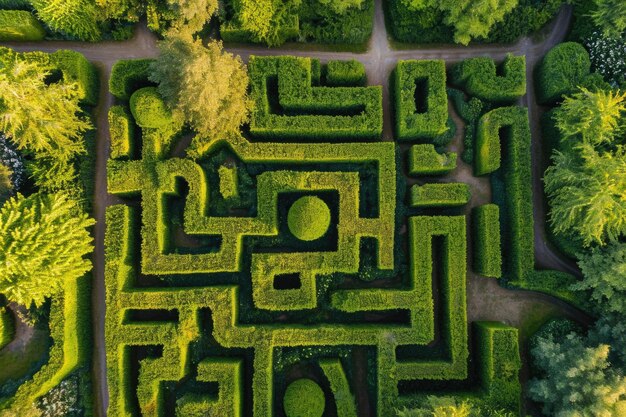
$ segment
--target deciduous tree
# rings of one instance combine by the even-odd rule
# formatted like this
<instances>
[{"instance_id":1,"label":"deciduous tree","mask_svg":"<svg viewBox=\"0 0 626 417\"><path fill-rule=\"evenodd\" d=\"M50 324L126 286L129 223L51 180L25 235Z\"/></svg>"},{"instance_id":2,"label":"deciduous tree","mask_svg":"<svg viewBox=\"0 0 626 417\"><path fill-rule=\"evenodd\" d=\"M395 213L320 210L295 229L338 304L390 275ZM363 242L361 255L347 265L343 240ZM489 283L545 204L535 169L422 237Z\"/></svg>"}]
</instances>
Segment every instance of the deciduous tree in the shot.
<instances>
[{"instance_id":1,"label":"deciduous tree","mask_svg":"<svg viewBox=\"0 0 626 417\"><path fill-rule=\"evenodd\" d=\"M252 34L254 41L263 42L271 46L276 46L282 44L285 40L283 31L299 8L302 0L236 0L235 5L237 13L237 17L242 29L247 31Z\"/></svg>"},{"instance_id":2,"label":"deciduous tree","mask_svg":"<svg viewBox=\"0 0 626 417\"><path fill-rule=\"evenodd\" d=\"M30 2L37 13L38 17L52 29L85 41L96 41L101 39L101 31L99 27L99 20L101 20L101 13L94 0L31 0Z\"/></svg>"},{"instance_id":3,"label":"deciduous tree","mask_svg":"<svg viewBox=\"0 0 626 417\"><path fill-rule=\"evenodd\" d=\"M172 24L172 29L176 32L180 32L192 35L202 30L205 24L209 22L211 18L217 10L218 4L217 0L168 0L168 5L175 12L177 17Z\"/></svg>"},{"instance_id":4,"label":"deciduous tree","mask_svg":"<svg viewBox=\"0 0 626 417\"><path fill-rule=\"evenodd\" d=\"M26 198L19 194L6 202L0 210L0 293L4 294L8 300L27 306L33 303L38 306L42 304L46 298L52 296L62 290L65 281L79 277L91 269L91 262L83 257L93 250L92 239L87 228L94 224L93 220L80 210L76 202L61 193L51 195L38 193Z\"/></svg>"}]
</instances>

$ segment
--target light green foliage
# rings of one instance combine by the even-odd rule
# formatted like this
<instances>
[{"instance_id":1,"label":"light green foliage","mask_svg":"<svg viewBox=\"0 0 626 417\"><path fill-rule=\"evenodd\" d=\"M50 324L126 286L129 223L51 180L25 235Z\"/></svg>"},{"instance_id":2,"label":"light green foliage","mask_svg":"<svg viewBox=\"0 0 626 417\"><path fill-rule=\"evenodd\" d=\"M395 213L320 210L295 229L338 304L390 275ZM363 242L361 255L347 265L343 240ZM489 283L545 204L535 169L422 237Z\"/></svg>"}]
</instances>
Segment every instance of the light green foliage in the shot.
<instances>
[{"instance_id":1,"label":"light green foliage","mask_svg":"<svg viewBox=\"0 0 626 417\"><path fill-rule=\"evenodd\" d=\"M60 193L51 195L35 194L27 198L18 195L6 202L0 211L0 269L0 291L11 301L28 306L32 303L39 306L44 302L45 298L52 296L62 289L65 281L79 277L91 269L91 261L82 258L93 250L92 240L87 229L95 222L81 212L76 202Z\"/></svg>"},{"instance_id":2,"label":"light green foliage","mask_svg":"<svg viewBox=\"0 0 626 417\"><path fill-rule=\"evenodd\" d=\"M266 43L269 46L277 46L286 41L286 28L295 25L297 28L297 12L302 0L235 0L234 3L237 18L241 29L250 33L254 41Z\"/></svg>"},{"instance_id":3,"label":"light green foliage","mask_svg":"<svg viewBox=\"0 0 626 417\"><path fill-rule=\"evenodd\" d=\"M474 256L474 270L484 276L500 278L502 273L501 234L499 218L499 207L494 204L486 204L473 209Z\"/></svg>"},{"instance_id":4,"label":"light green foliage","mask_svg":"<svg viewBox=\"0 0 626 417\"><path fill-rule=\"evenodd\" d=\"M354 8L360 7L363 3L364 0L317 0L322 4L330 7L332 11L340 15L345 14L349 9Z\"/></svg>"},{"instance_id":5,"label":"light green foliage","mask_svg":"<svg viewBox=\"0 0 626 417\"><path fill-rule=\"evenodd\" d=\"M55 157L61 160L67 160L77 154L84 152L83 134L93 126L83 115L79 105L80 93L77 83L67 82L46 85L45 80L49 73L49 68L15 57L0 61L0 131L6 132L19 149Z\"/></svg>"},{"instance_id":6,"label":"light green foliage","mask_svg":"<svg viewBox=\"0 0 626 417\"><path fill-rule=\"evenodd\" d=\"M505 15L515 8L518 4L518 0L441 0L438 3L440 9L446 12L445 23L453 26L455 29L454 39L456 43L466 45L474 38L483 38L487 36L494 24L503 20Z\"/></svg>"},{"instance_id":7,"label":"light green foliage","mask_svg":"<svg viewBox=\"0 0 626 417\"><path fill-rule=\"evenodd\" d=\"M323 236L327 231L331 221L330 210L324 201L317 197L311 196L307 196L299 199L290 207L288 214L288 225L291 232L298 238L305 241L310 241L315 240Z\"/></svg>"},{"instance_id":8,"label":"light green foliage","mask_svg":"<svg viewBox=\"0 0 626 417\"><path fill-rule=\"evenodd\" d=\"M230 199L239 197L238 186L237 167L235 166L229 167L231 166L221 165L218 169L220 193L224 199Z\"/></svg>"},{"instance_id":9,"label":"light green foliage","mask_svg":"<svg viewBox=\"0 0 626 417\"><path fill-rule=\"evenodd\" d=\"M591 63L589 54L583 45L573 42L565 42L553 47L545 56L538 67L536 81L537 79L537 92L540 103L550 103L561 99L564 94L572 94L577 88L590 75Z\"/></svg>"},{"instance_id":10,"label":"light green foliage","mask_svg":"<svg viewBox=\"0 0 626 417\"><path fill-rule=\"evenodd\" d=\"M603 32L605 36L613 36L617 37L621 36L626 28L626 3L622 0L594 0L595 6L591 14L591 17L593 21Z\"/></svg>"},{"instance_id":11,"label":"light green foliage","mask_svg":"<svg viewBox=\"0 0 626 417\"><path fill-rule=\"evenodd\" d=\"M46 32L42 26L29 11L17 10L0 10L0 41L40 41L44 39Z\"/></svg>"},{"instance_id":12,"label":"light green foliage","mask_svg":"<svg viewBox=\"0 0 626 417\"><path fill-rule=\"evenodd\" d=\"M454 170L456 167L457 153L449 153L439 154L433 144L419 144L411 146L409 153L409 171L411 175L441 175L446 174Z\"/></svg>"},{"instance_id":13,"label":"light green foliage","mask_svg":"<svg viewBox=\"0 0 626 417\"><path fill-rule=\"evenodd\" d=\"M168 6L176 13L176 18L172 23L171 29L177 33L184 33L192 35L202 30L205 24L209 22L211 18L217 10L218 4L218 0L167 0Z\"/></svg>"},{"instance_id":14,"label":"light green foliage","mask_svg":"<svg viewBox=\"0 0 626 417\"><path fill-rule=\"evenodd\" d=\"M12 173L11 169L1 163L0 164L0 205L6 197L8 197L13 190L13 184L11 178Z\"/></svg>"},{"instance_id":15,"label":"light green foliage","mask_svg":"<svg viewBox=\"0 0 626 417\"><path fill-rule=\"evenodd\" d=\"M325 404L325 398L324 393L317 383L309 379L303 378L290 383L285 393L283 401L284 410L287 417L321 417L324 412Z\"/></svg>"},{"instance_id":16,"label":"light green foliage","mask_svg":"<svg viewBox=\"0 0 626 417\"><path fill-rule=\"evenodd\" d=\"M626 399L626 378L610 366L609 360L610 346L605 344L587 347L581 337L571 333L562 342L540 337L532 351L535 365L547 376L530 381L529 390L530 397L535 401L543 403L543 411L545 415L564 417L616 417L616 404Z\"/></svg>"},{"instance_id":17,"label":"light green foliage","mask_svg":"<svg viewBox=\"0 0 626 417\"><path fill-rule=\"evenodd\" d=\"M1 349L13 340L14 333L15 329L12 315L9 310L3 307L0 307L0 349Z\"/></svg>"},{"instance_id":18,"label":"light green foliage","mask_svg":"<svg viewBox=\"0 0 626 417\"><path fill-rule=\"evenodd\" d=\"M619 92L599 90L594 92L582 88L579 92L565 98L562 104L555 112L556 125L565 139L582 139L583 144L589 144L595 146L611 142L619 131L620 119L626 110L626 92Z\"/></svg>"},{"instance_id":19,"label":"light green foliage","mask_svg":"<svg viewBox=\"0 0 626 417\"><path fill-rule=\"evenodd\" d=\"M416 207L451 207L462 206L468 203L471 198L471 192L468 184L462 183L428 183L421 186L415 184L411 189L411 206Z\"/></svg>"},{"instance_id":20,"label":"light green foliage","mask_svg":"<svg viewBox=\"0 0 626 417\"><path fill-rule=\"evenodd\" d=\"M165 126L173 122L173 116L171 111L169 110L155 87L146 87L134 92L130 99L130 109L136 123L143 128L153 128L157 129Z\"/></svg>"},{"instance_id":21,"label":"light green foliage","mask_svg":"<svg viewBox=\"0 0 626 417\"><path fill-rule=\"evenodd\" d=\"M612 243L603 248L593 248L589 251L582 254L579 263L584 279L573 285L573 289L582 291L591 290L592 300L600 313L619 313L626 316L626 243Z\"/></svg>"},{"instance_id":22,"label":"light green foliage","mask_svg":"<svg viewBox=\"0 0 626 417\"><path fill-rule=\"evenodd\" d=\"M39 18L52 29L84 41L96 41L100 40L102 34L98 24L101 19L102 15L94 1L90 0L31 0L31 4L36 11Z\"/></svg>"},{"instance_id":23,"label":"light green foliage","mask_svg":"<svg viewBox=\"0 0 626 417\"><path fill-rule=\"evenodd\" d=\"M238 132L241 125L247 121L252 102L246 94L249 82L247 73L241 59L223 51L221 42L211 41L205 49L200 40L193 40L189 37L173 36L159 43L160 55L152 65L151 81L159 83L158 91L172 110L181 113L197 133L186 153L193 158L198 158L205 154L214 141L225 137L231 133Z\"/></svg>"}]
</instances>

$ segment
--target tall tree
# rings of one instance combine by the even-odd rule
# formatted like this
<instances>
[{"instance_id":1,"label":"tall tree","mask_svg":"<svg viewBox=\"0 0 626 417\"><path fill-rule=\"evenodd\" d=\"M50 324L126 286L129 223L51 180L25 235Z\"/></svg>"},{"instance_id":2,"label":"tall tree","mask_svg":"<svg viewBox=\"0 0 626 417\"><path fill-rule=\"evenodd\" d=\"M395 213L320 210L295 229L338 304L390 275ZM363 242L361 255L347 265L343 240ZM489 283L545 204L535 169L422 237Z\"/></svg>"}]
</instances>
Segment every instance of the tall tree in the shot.
<instances>
[{"instance_id":1,"label":"tall tree","mask_svg":"<svg viewBox=\"0 0 626 417\"><path fill-rule=\"evenodd\" d=\"M61 193L49 195L45 194L35 194L27 198L19 194L6 202L0 210L0 291L10 301L29 306L33 303L38 306L47 298L61 291L66 280L77 278L91 269L91 262L83 257L93 251L92 239L87 228L96 223L78 208L77 203Z\"/></svg>"},{"instance_id":2,"label":"tall tree","mask_svg":"<svg viewBox=\"0 0 626 417\"><path fill-rule=\"evenodd\" d=\"M79 103L78 84L65 82L47 85L45 81L49 74L49 70L41 65L15 58L11 60L6 60L0 68L0 130L6 133L19 149L37 153L43 153L58 159L67 160L84 151L83 134L93 126L82 113Z\"/></svg>"},{"instance_id":3,"label":"tall tree","mask_svg":"<svg viewBox=\"0 0 626 417\"><path fill-rule=\"evenodd\" d=\"M271 46L276 46L281 44L286 40L284 31L288 24L292 21L300 6L302 0L236 0L234 3L238 20L242 28L252 34L254 41L263 42Z\"/></svg>"},{"instance_id":4,"label":"tall tree","mask_svg":"<svg viewBox=\"0 0 626 417\"><path fill-rule=\"evenodd\" d=\"M202 30L205 24L209 22L211 18L217 10L218 4L218 0L167 0L170 8L175 12L177 17L172 24L172 28L175 32L193 35Z\"/></svg>"},{"instance_id":5,"label":"tall tree","mask_svg":"<svg viewBox=\"0 0 626 417\"><path fill-rule=\"evenodd\" d=\"M626 29L626 3L622 0L594 0L596 6L591 14L591 16L595 24L602 30L604 35L608 37L620 37Z\"/></svg>"},{"instance_id":6,"label":"tall tree","mask_svg":"<svg viewBox=\"0 0 626 417\"><path fill-rule=\"evenodd\" d=\"M101 30L99 26L99 22L101 14L94 0L31 0L30 2L37 13L38 17L52 29L85 41L96 41L101 39Z\"/></svg>"},{"instance_id":7,"label":"tall tree","mask_svg":"<svg viewBox=\"0 0 626 417\"><path fill-rule=\"evenodd\" d=\"M530 398L543 404L543 412L547 415L561 417L615 417L618 404L626 399L626 377L612 368L609 360L610 346L605 344L588 347L580 336L571 333L562 342L540 337L532 352L535 365L546 377L532 380L529 385Z\"/></svg>"},{"instance_id":8,"label":"tall tree","mask_svg":"<svg viewBox=\"0 0 626 417\"><path fill-rule=\"evenodd\" d=\"M495 23L502 21L507 13L514 9L518 4L518 0L440 0L438 3L440 9L446 12L445 23L455 27L455 32L454 36L455 42L466 45L474 38L486 37Z\"/></svg>"},{"instance_id":9,"label":"tall tree","mask_svg":"<svg viewBox=\"0 0 626 417\"><path fill-rule=\"evenodd\" d=\"M223 51L221 42L211 41L205 48L199 40L194 40L187 36L172 36L159 44L160 54L152 67L151 80L159 84L158 91L172 110L183 114L197 134L187 151L188 156L195 158L201 157L215 140L223 138L229 134L239 131L240 126L247 121L252 102L247 95L249 81L246 69L240 58Z\"/></svg>"}]
</instances>

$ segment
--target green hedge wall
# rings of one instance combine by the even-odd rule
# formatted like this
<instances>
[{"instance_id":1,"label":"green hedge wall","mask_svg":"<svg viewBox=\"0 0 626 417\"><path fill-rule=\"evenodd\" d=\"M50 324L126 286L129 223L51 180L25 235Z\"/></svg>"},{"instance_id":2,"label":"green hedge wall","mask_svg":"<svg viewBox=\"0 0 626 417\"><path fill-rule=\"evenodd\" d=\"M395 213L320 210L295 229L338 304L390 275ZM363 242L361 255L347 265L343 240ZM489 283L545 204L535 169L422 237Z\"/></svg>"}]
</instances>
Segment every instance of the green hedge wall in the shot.
<instances>
[{"instance_id":1,"label":"green hedge wall","mask_svg":"<svg viewBox=\"0 0 626 417\"><path fill-rule=\"evenodd\" d=\"M517 56L509 55L502 64L502 75L498 75L497 67L493 59L486 57L480 57L467 59L455 65L451 73L454 84L465 89L467 93L481 99L497 103L511 103L526 94L526 63L525 56Z\"/></svg>"},{"instance_id":2,"label":"green hedge wall","mask_svg":"<svg viewBox=\"0 0 626 417\"><path fill-rule=\"evenodd\" d=\"M44 39L46 34L45 29L29 11L17 10L0 10L0 41L40 41Z\"/></svg>"},{"instance_id":3,"label":"green hedge wall","mask_svg":"<svg viewBox=\"0 0 626 417\"><path fill-rule=\"evenodd\" d=\"M15 330L13 318L9 310L3 307L0 310L0 349L4 348L6 345L12 341L14 336Z\"/></svg>"},{"instance_id":4,"label":"green hedge wall","mask_svg":"<svg viewBox=\"0 0 626 417\"><path fill-rule=\"evenodd\" d=\"M158 92L157 87L144 87L134 92L130 98L130 110L137 125L143 128L159 129L168 125L173 122L172 114Z\"/></svg>"},{"instance_id":5,"label":"green hedge wall","mask_svg":"<svg viewBox=\"0 0 626 417\"><path fill-rule=\"evenodd\" d=\"M544 104L553 103L560 100L563 96L574 92L578 86L590 75L591 65L589 54L582 44L571 42L566 42L553 47L544 57L536 69L536 86L538 99L539 103Z\"/></svg>"},{"instance_id":6,"label":"green hedge wall","mask_svg":"<svg viewBox=\"0 0 626 417\"><path fill-rule=\"evenodd\" d=\"M135 125L131 115L128 111L125 106L117 105L111 107L108 114L111 150L110 158L115 159L128 159L132 157L135 144L134 139Z\"/></svg>"},{"instance_id":7,"label":"green hedge wall","mask_svg":"<svg viewBox=\"0 0 626 417\"><path fill-rule=\"evenodd\" d=\"M429 183L421 186L415 185L411 186L410 203L411 207L453 207L462 206L468 203L471 198L471 192L468 184L462 183Z\"/></svg>"},{"instance_id":8,"label":"green hedge wall","mask_svg":"<svg viewBox=\"0 0 626 417\"><path fill-rule=\"evenodd\" d=\"M447 128L448 112L448 105L446 89L446 69L444 60L428 60L414 61L399 61L395 70L393 87L394 93L396 135L399 140L412 140L420 138L433 138L445 132ZM416 100L425 100L425 109L418 110ZM417 91L419 85L426 91ZM415 97L425 94L427 97Z\"/></svg>"},{"instance_id":9,"label":"green hedge wall","mask_svg":"<svg viewBox=\"0 0 626 417\"><path fill-rule=\"evenodd\" d=\"M149 59L137 59L133 60L122 60L118 61L113 65L109 82L109 87L110 91L117 99L124 100L129 100L133 92L142 87L154 85L147 80L150 74L150 65L155 60Z\"/></svg>"},{"instance_id":10,"label":"green hedge wall","mask_svg":"<svg viewBox=\"0 0 626 417\"><path fill-rule=\"evenodd\" d=\"M474 271L486 277L500 278L502 275L502 256L501 252L499 207L494 204L488 204L474 208L472 213L474 244Z\"/></svg>"},{"instance_id":11,"label":"green hedge wall","mask_svg":"<svg viewBox=\"0 0 626 417\"><path fill-rule=\"evenodd\" d=\"M255 100L256 106L251 116L250 133L259 138L290 140L327 140L334 141L342 139L379 139L382 135L383 122L382 101L382 87L338 87L314 86L316 73L312 72L317 66L312 59L287 56L271 57L251 56L248 66L251 82L251 97ZM276 86L278 91L267 91Z\"/></svg>"},{"instance_id":12,"label":"green hedge wall","mask_svg":"<svg viewBox=\"0 0 626 417\"><path fill-rule=\"evenodd\" d=\"M506 127L510 128L511 123L510 118L510 114L507 110L496 109L484 115L479 120L477 128L476 142L474 160L474 169L475 175L483 175L492 173L499 169L501 164L501 129Z\"/></svg>"},{"instance_id":13,"label":"green hedge wall","mask_svg":"<svg viewBox=\"0 0 626 417\"><path fill-rule=\"evenodd\" d=\"M328 86L365 86L367 81L365 68L363 64L356 60L345 61L331 60L326 64L326 82Z\"/></svg>"},{"instance_id":14,"label":"green hedge wall","mask_svg":"<svg viewBox=\"0 0 626 417\"><path fill-rule=\"evenodd\" d=\"M444 175L456 169L456 161L457 157L456 153L449 153L439 154L433 144L419 144L411 146L408 158L409 164L409 173L412 175Z\"/></svg>"}]
</instances>

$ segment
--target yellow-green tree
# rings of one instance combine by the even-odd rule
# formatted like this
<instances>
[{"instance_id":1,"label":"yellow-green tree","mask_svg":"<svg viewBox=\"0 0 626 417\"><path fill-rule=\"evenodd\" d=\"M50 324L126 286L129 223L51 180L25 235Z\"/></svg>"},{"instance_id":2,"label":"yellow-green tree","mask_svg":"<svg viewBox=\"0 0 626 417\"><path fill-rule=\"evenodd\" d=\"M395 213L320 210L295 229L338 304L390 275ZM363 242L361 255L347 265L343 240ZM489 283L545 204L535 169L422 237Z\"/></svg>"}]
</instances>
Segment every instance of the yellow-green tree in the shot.
<instances>
[{"instance_id":1,"label":"yellow-green tree","mask_svg":"<svg viewBox=\"0 0 626 417\"><path fill-rule=\"evenodd\" d=\"M61 291L66 280L80 277L92 268L91 262L83 257L93 251L92 239L88 230L95 222L81 211L77 203L62 193L52 194L39 193L26 198L19 194L6 202L0 210L0 292L10 301L29 306L33 303L39 307L47 298Z\"/></svg>"},{"instance_id":2,"label":"yellow-green tree","mask_svg":"<svg viewBox=\"0 0 626 417\"><path fill-rule=\"evenodd\" d=\"M99 25L102 14L94 0L31 0L30 2L37 13L38 17L52 29L79 39L87 41L95 41L100 40L102 34Z\"/></svg>"},{"instance_id":3,"label":"yellow-green tree","mask_svg":"<svg viewBox=\"0 0 626 417\"><path fill-rule=\"evenodd\" d=\"M218 4L218 0L168 0L168 5L176 14L176 18L172 23L172 30L178 33L183 33L193 35L202 30L205 24L209 22L211 18L217 10Z\"/></svg>"}]
</instances>

